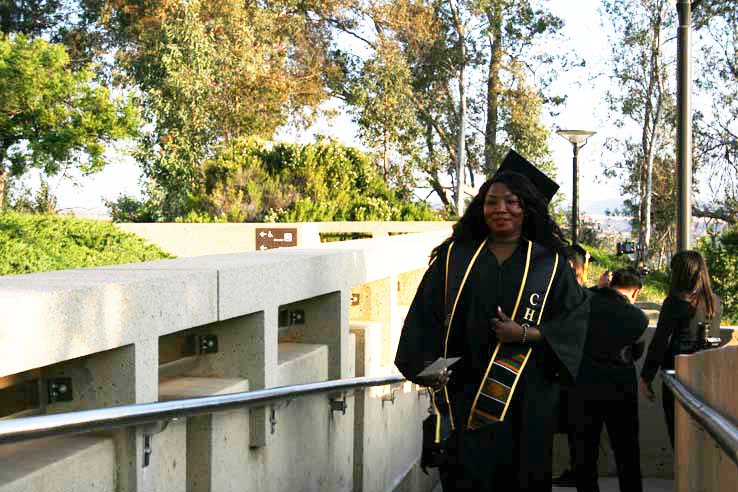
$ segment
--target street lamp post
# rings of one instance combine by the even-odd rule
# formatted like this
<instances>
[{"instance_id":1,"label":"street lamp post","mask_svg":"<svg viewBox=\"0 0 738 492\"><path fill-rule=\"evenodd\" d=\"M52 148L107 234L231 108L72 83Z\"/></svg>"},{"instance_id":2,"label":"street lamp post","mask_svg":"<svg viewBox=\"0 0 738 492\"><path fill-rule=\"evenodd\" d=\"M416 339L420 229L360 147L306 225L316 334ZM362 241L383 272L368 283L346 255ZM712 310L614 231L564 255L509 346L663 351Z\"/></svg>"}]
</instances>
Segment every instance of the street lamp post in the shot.
<instances>
[{"instance_id":1,"label":"street lamp post","mask_svg":"<svg viewBox=\"0 0 738 492\"><path fill-rule=\"evenodd\" d=\"M678 11L679 21L677 41L678 60L677 65L677 105L678 109L677 144L677 251L690 249L691 223L692 159L692 118L690 97L691 93L691 52L690 43L691 21L691 10L698 2L690 0L675 0L675 4Z\"/></svg>"},{"instance_id":2,"label":"street lamp post","mask_svg":"<svg viewBox=\"0 0 738 492\"><path fill-rule=\"evenodd\" d=\"M571 227L572 231L572 244L577 243L578 237L578 218L579 214L578 205L578 157L579 149L585 145L590 137L596 133L595 131L579 130L558 130L557 134L568 140L573 145L573 186L572 209Z\"/></svg>"}]
</instances>

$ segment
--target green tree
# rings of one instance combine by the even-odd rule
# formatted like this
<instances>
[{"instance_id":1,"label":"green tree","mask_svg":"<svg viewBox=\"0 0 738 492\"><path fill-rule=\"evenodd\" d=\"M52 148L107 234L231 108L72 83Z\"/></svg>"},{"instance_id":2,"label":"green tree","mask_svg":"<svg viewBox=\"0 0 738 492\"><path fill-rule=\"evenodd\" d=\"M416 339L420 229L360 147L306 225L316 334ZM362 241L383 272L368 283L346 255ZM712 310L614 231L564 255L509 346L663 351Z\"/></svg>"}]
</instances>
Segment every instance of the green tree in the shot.
<instances>
[{"instance_id":1,"label":"green tree","mask_svg":"<svg viewBox=\"0 0 738 492\"><path fill-rule=\"evenodd\" d=\"M734 228L725 231L716 238L703 237L698 246L700 251L703 255L708 266L713 287L717 294L721 296L724 304L724 322L738 322L738 283L735 279L738 275L738 229Z\"/></svg>"},{"instance_id":2,"label":"green tree","mask_svg":"<svg viewBox=\"0 0 738 492\"><path fill-rule=\"evenodd\" d=\"M738 3L734 0L711 0L700 3L695 9L695 22L700 41L699 56L694 56L695 70L695 86L700 97L696 101L710 101L701 106L695 115L695 160L709 172L709 184L713 196L694 211L697 215L724 220L732 224L738 224L738 126L735 121L738 116L738 63L735 58L738 47Z\"/></svg>"},{"instance_id":3,"label":"green tree","mask_svg":"<svg viewBox=\"0 0 738 492\"><path fill-rule=\"evenodd\" d=\"M390 120L389 131L383 134L405 157L406 165L422 175L450 212L457 210L462 197L458 190L465 181L474 186L475 174L491 175L505 149L514 146L550 171L546 141L549 133L539 120L546 100L541 93L547 84L545 78L534 79L532 74L540 66L554 66L556 60L550 56L540 57L530 47L535 39L554 35L561 26L561 21L539 6L541 2L518 0L434 2L402 0L393 2L376 2L349 9L344 18L332 20L339 31L359 40L365 49L339 53L346 77L352 84L342 86L339 78L338 91L361 117L356 119L367 135L369 128L389 128L382 123ZM393 84L382 85L383 90L370 92L371 97L357 97L353 87L372 87L372 81L387 75ZM396 110L374 111L378 101L393 101ZM450 176L453 184L450 190L440 183L443 174ZM486 52L493 43L497 58ZM480 79L494 81L483 86L477 84ZM495 27L490 24L494 15L498 15ZM382 74L376 78L376 67L381 67ZM389 44L393 57L385 56ZM376 145L376 139L367 139L367 144ZM479 160L486 150L485 161Z\"/></svg>"},{"instance_id":4,"label":"green tree","mask_svg":"<svg viewBox=\"0 0 738 492\"><path fill-rule=\"evenodd\" d=\"M0 28L3 33L17 33L35 37L49 32L61 22L62 0L30 0L16 1L4 0L0 5Z\"/></svg>"},{"instance_id":5,"label":"green tree","mask_svg":"<svg viewBox=\"0 0 738 492\"><path fill-rule=\"evenodd\" d=\"M552 166L545 162L549 152L547 146L548 132L541 122L540 117L545 100L543 95L555 73L571 65L567 58L547 50L535 50L537 44L549 42L557 36L563 25L563 21L549 12L544 3L533 0L479 0L472 3L474 9L485 22L480 32L481 37L480 49L486 49L486 84L484 102L479 113L484 116L484 173L489 176L494 173L507 148L514 147L532 160ZM554 105L560 104L565 100L560 97L550 96L548 102Z\"/></svg>"},{"instance_id":6,"label":"green tree","mask_svg":"<svg viewBox=\"0 0 738 492\"><path fill-rule=\"evenodd\" d=\"M0 203L4 203L5 183L9 177L21 177L29 168L39 168L47 175L55 175L74 167L85 173L93 173L102 169L107 162L105 154L106 146L115 141L134 135L138 124L137 111L132 101L113 98L108 89L92 82L93 74L88 70L72 70L64 47L41 39L30 40L22 35L12 37L4 36L0 39L0 144Z\"/></svg>"},{"instance_id":7,"label":"green tree","mask_svg":"<svg viewBox=\"0 0 738 492\"><path fill-rule=\"evenodd\" d=\"M319 28L314 26L304 9L310 7L289 2L242 2L234 0L155 2L132 2L121 0L108 0L105 4L113 8L111 15L103 21L121 46L117 60L128 80L143 91L145 114L153 130L144 136L138 157L146 176L164 191L164 215L171 218L186 215L193 205L194 194L204 179L203 162L214 157L217 147L250 135L269 139L277 128L291 120L310 120L314 109L326 96L323 79L327 72L325 61L326 43Z\"/></svg>"},{"instance_id":8,"label":"green tree","mask_svg":"<svg viewBox=\"0 0 738 492\"><path fill-rule=\"evenodd\" d=\"M618 170L625 170L628 177L622 190L630 195L629 205L635 209L640 242L648 250L651 246L651 237L653 230L653 185L656 159L666 164L674 161L675 106L673 88L667 84L669 60L664 53L664 35L674 28L675 15L667 0L640 0L626 4L613 0L603 0L603 7L614 30L611 59L613 69L612 78L617 88L607 93L611 111L618 119L617 123L621 126L628 123L637 125L640 134L638 140L629 138L620 142L609 141L608 146L618 145L626 158L608 171L611 175ZM668 177L674 175L666 165L658 169ZM666 201L662 205L671 206Z\"/></svg>"}]
</instances>

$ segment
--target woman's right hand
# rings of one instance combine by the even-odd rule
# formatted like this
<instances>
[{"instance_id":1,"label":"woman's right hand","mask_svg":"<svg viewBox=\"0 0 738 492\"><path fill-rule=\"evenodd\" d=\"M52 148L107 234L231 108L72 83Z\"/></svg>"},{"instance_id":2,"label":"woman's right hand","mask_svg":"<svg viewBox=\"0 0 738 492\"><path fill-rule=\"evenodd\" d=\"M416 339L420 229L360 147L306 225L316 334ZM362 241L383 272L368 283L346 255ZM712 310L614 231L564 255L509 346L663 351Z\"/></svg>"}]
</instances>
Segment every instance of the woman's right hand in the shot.
<instances>
[{"instance_id":1,"label":"woman's right hand","mask_svg":"<svg viewBox=\"0 0 738 492\"><path fill-rule=\"evenodd\" d=\"M655 394L651 386L651 383L646 382L642 377L640 380L640 390L643 395L651 402L655 401Z\"/></svg>"},{"instance_id":2,"label":"woman's right hand","mask_svg":"<svg viewBox=\"0 0 738 492\"><path fill-rule=\"evenodd\" d=\"M418 382L420 385L428 387L435 392L436 392L444 388L448 383L450 379L451 371L447 368L443 368L439 373L428 376L420 377L418 378Z\"/></svg>"}]
</instances>

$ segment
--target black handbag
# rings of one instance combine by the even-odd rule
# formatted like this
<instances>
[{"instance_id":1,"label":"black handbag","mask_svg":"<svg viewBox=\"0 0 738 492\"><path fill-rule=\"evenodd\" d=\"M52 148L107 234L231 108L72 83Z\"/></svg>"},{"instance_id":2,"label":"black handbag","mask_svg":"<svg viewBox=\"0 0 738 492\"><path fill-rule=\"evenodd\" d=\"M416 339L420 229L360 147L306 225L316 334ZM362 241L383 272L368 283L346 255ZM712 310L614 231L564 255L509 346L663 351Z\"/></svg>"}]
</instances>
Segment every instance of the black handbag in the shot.
<instances>
[{"instance_id":1,"label":"black handbag","mask_svg":"<svg viewBox=\"0 0 738 492\"><path fill-rule=\"evenodd\" d=\"M422 425L422 449L420 465L424 473L428 474L428 468L436 468L444 465L448 463L448 443L451 433L451 424L449 416L438 413L434 413L424 419Z\"/></svg>"}]
</instances>

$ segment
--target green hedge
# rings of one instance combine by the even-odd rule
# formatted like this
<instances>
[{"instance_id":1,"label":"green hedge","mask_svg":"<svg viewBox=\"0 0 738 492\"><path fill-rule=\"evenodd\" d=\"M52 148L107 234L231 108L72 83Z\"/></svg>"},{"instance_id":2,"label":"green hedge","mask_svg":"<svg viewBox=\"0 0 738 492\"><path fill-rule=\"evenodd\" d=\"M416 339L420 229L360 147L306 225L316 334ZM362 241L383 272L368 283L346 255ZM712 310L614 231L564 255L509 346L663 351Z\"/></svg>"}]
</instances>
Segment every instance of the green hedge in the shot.
<instances>
[{"instance_id":1,"label":"green hedge","mask_svg":"<svg viewBox=\"0 0 738 492\"><path fill-rule=\"evenodd\" d=\"M415 221L442 220L442 216L427 205L413 198L412 193L386 182L373 165L371 156L359 150L331 140L322 140L313 144L269 143L254 139L240 139L217 148L213 157L203 162L189 190L168 190L154 185L144 203L125 195L109 205L114 222L180 221L185 222L293 222L316 221Z\"/></svg>"},{"instance_id":2,"label":"green hedge","mask_svg":"<svg viewBox=\"0 0 738 492\"><path fill-rule=\"evenodd\" d=\"M0 275L22 274L27 273L155 260L171 257L155 246L146 245L143 240L131 234L122 232L110 223L91 220L85 220L50 214L33 214L8 211L0 211Z\"/></svg>"},{"instance_id":3,"label":"green hedge","mask_svg":"<svg viewBox=\"0 0 738 492\"><path fill-rule=\"evenodd\" d=\"M724 305L723 324L738 324L738 227L734 227L725 231L718 237L713 240L707 237L699 241L699 250L704 257L708 267L713 288L718 295L722 297Z\"/></svg>"}]
</instances>

